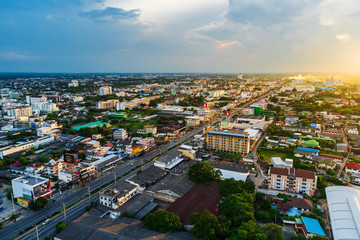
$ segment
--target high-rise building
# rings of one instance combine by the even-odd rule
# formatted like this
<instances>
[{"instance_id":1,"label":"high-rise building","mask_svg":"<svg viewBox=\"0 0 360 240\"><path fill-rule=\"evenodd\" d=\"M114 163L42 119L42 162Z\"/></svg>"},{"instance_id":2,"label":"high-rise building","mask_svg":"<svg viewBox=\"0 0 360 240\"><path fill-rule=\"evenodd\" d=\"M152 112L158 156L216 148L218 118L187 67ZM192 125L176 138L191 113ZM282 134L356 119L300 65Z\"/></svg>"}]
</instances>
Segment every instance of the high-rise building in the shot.
<instances>
[{"instance_id":1,"label":"high-rise building","mask_svg":"<svg viewBox=\"0 0 360 240\"><path fill-rule=\"evenodd\" d=\"M246 155L249 153L250 149L250 138L249 134L245 132L240 132L235 130L227 131L215 130L211 130L207 132L206 141L208 149L217 151L221 151L231 153L238 153Z\"/></svg>"},{"instance_id":2,"label":"high-rise building","mask_svg":"<svg viewBox=\"0 0 360 240\"><path fill-rule=\"evenodd\" d=\"M243 74L241 73L239 74L238 74L237 78L238 76L238 79L242 80L243 78Z\"/></svg>"},{"instance_id":3,"label":"high-rise building","mask_svg":"<svg viewBox=\"0 0 360 240\"><path fill-rule=\"evenodd\" d=\"M98 109L108 109L115 108L117 104L120 101L115 99L109 99L111 100L103 101L99 101L98 104Z\"/></svg>"},{"instance_id":4,"label":"high-rise building","mask_svg":"<svg viewBox=\"0 0 360 240\"><path fill-rule=\"evenodd\" d=\"M78 87L79 85L79 84L78 80L72 80L72 81L68 83L68 87Z\"/></svg>"},{"instance_id":5,"label":"high-rise building","mask_svg":"<svg viewBox=\"0 0 360 240\"><path fill-rule=\"evenodd\" d=\"M20 107L8 109L7 111L7 115L13 117L17 118L24 117L28 117L32 115L32 110L30 106L23 106L25 107Z\"/></svg>"},{"instance_id":6,"label":"high-rise building","mask_svg":"<svg viewBox=\"0 0 360 240\"><path fill-rule=\"evenodd\" d=\"M112 94L112 87L110 86L102 86L104 87L100 87L99 90L99 95L101 96L105 95L109 95Z\"/></svg>"}]
</instances>

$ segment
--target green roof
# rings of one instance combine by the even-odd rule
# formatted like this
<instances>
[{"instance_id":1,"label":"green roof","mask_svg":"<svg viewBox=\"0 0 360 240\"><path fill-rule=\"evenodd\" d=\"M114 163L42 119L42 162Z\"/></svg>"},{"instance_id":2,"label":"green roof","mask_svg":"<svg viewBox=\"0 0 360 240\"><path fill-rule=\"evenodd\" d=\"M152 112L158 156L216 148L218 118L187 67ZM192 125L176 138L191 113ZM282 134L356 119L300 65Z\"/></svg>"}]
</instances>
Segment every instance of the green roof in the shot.
<instances>
[{"instance_id":1,"label":"green roof","mask_svg":"<svg viewBox=\"0 0 360 240\"><path fill-rule=\"evenodd\" d=\"M303 224L302 220L300 219L302 218L295 218L296 223L299 224Z\"/></svg>"},{"instance_id":2,"label":"green roof","mask_svg":"<svg viewBox=\"0 0 360 240\"><path fill-rule=\"evenodd\" d=\"M78 131L83 128L88 127L92 128L100 126L101 127L105 125L106 126L110 126L110 124L102 121L96 121L98 122L94 122L81 125L73 127L71 128L73 129L77 131Z\"/></svg>"},{"instance_id":3,"label":"green roof","mask_svg":"<svg viewBox=\"0 0 360 240\"><path fill-rule=\"evenodd\" d=\"M305 141L301 144L304 145L314 147L318 147L319 146L319 142L315 140L308 140L306 141Z\"/></svg>"}]
</instances>

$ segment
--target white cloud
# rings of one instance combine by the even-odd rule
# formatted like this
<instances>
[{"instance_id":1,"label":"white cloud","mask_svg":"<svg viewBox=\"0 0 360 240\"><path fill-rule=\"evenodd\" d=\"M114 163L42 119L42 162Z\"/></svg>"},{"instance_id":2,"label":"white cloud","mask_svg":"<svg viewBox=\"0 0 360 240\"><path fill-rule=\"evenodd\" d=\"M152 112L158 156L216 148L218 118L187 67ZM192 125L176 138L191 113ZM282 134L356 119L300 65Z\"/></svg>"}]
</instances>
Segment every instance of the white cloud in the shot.
<instances>
[{"instance_id":1,"label":"white cloud","mask_svg":"<svg viewBox=\"0 0 360 240\"><path fill-rule=\"evenodd\" d=\"M3 51L5 52L0 52L0 59L5 60L11 61L22 60L28 60L34 58L34 56L29 55L26 53L22 53L14 51Z\"/></svg>"}]
</instances>

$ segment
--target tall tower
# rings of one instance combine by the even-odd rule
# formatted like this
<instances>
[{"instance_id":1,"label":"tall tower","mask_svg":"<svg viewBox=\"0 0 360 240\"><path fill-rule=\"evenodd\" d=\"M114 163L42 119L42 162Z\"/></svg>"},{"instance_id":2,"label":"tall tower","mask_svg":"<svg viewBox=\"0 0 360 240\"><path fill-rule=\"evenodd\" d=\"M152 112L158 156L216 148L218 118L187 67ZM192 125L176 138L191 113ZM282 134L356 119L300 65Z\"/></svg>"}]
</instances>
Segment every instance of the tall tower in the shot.
<instances>
[{"instance_id":1,"label":"tall tower","mask_svg":"<svg viewBox=\"0 0 360 240\"><path fill-rule=\"evenodd\" d=\"M243 78L243 74L241 73L239 74L238 74L237 78L238 76L238 79L242 80Z\"/></svg>"}]
</instances>

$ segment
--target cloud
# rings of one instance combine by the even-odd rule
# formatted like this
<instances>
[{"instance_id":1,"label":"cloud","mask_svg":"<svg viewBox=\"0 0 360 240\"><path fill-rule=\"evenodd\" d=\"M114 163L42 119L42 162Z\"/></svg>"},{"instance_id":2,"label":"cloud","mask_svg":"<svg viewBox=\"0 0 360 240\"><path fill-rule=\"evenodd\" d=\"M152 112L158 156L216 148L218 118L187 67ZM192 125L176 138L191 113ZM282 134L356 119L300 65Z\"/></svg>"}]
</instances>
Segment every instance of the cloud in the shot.
<instances>
[{"instance_id":1,"label":"cloud","mask_svg":"<svg viewBox=\"0 0 360 240\"><path fill-rule=\"evenodd\" d=\"M101 9L96 9L81 13L80 16L88 18L91 20L96 21L113 21L126 20L130 20L137 19L140 14L140 10L139 9L125 10L121 8L109 7L104 8L106 9L99 10Z\"/></svg>"},{"instance_id":2,"label":"cloud","mask_svg":"<svg viewBox=\"0 0 360 240\"><path fill-rule=\"evenodd\" d=\"M288 22L292 21L296 16L300 14L303 7L310 1L298 0L287 1L277 0L229 0L229 10L227 14L227 18L231 21L245 24L246 23L250 23L257 26L268 26L281 23ZM313 3L317 2L319 0L314 0Z\"/></svg>"},{"instance_id":3,"label":"cloud","mask_svg":"<svg viewBox=\"0 0 360 240\"><path fill-rule=\"evenodd\" d=\"M243 45L238 41L236 41L226 42L217 40L217 41L214 42L216 43L218 48L226 48L230 46L237 45L241 45L239 46Z\"/></svg>"},{"instance_id":4,"label":"cloud","mask_svg":"<svg viewBox=\"0 0 360 240\"><path fill-rule=\"evenodd\" d=\"M3 51L5 52L0 52L0 59L3 60L11 61L24 60L28 60L34 58L34 56L31 56L25 53L21 53L13 51Z\"/></svg>"},{"instance_id":5,"label":"cloud","mask_svg":"<svg viewBox=\"0 0 360 240\"><path fill-rule=\"evenodd\" d=\"M336 38L341 41L342 40L348 40L350 38L349 35L345 34L339 34L335 36L337 37Z\"/></svg>"}]
</instances>

